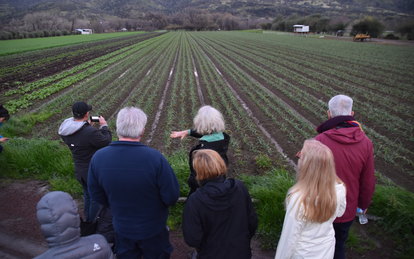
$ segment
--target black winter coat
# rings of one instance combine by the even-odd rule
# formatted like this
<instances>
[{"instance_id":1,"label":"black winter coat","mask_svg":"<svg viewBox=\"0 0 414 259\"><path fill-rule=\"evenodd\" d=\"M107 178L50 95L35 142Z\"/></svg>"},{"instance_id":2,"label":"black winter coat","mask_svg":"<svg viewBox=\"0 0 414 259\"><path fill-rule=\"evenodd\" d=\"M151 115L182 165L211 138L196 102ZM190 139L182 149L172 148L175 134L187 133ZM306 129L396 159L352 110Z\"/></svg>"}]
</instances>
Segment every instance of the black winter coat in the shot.
<instances>
[{"instance_id":1,"label":"black winter coat","mask_svg":"<svg viewBox=\"0 0 414 259\"><path fill-rule=\"evenodd\" d=\"M183 216L183 232L185 241L188 245L197 249L198 253L198 258L227 259L237 258L238 259L251 258L251 254L250 241L254 234L257 228L257 216L251 201L251 198L244 184L240 181L232 179L226 179L222 176L208 181L194 192L188 199L185 206Z\"/></svg>"},{"instance_id":2,"label":"black winter coat","mask_svg":"<svg viewBox=\"0 0 414 259\"><path fill-rule=\"evenodd\" d=\"M59 134L63 140L68 146L72 152L72 156L74 161L76 178L80 182L86 184L89 164L92 157L97 150L108 145L112 141L112 136L107 126L104 126L100 129L95 128L86 122L75 122L72 117L63 122L59 129Z\"/></svg>"},{"instance_id":3,"label":"black winter coat","mask_svg":"<svg viewBox=\"0 0 414 259\"><path fill-rule=\"evenodd\" d=\"M230 140L230 136L227 134L223 132L224 138L223 140L216 141L212 142L208 142L203 140L200 140L198 144L191 149L189 153L189 160L190 174L187 182L190 188L190 192L189 195L193 193L199 186L197 181L196 180L196 173L193 167L193 160L192 155L195 150L204 149L211 149L219 153L219 154L228 166L228 161L227 152ZM190 136L191 136L198 138L200 138L204 136L197 133L193 130L191 130Z\"/></svg>"}]
</instances>

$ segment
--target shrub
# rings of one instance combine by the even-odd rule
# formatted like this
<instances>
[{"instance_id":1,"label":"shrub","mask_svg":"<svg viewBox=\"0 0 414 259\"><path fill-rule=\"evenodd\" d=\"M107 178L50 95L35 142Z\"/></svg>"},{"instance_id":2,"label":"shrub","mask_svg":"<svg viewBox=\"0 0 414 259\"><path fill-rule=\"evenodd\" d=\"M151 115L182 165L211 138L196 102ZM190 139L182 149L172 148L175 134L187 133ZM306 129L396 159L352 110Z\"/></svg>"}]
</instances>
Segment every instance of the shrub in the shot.
<instances>
[{"instance_id":1,"label":"shrub","mask_svg":"<svg viewBox=\"0 0 414 259\"><path fill-rule=\"evenodd\" d=\"M370 36L375 38L379 36L384 29L384 25L379 22L379 21L372 17L365 17L364 19L357 23L353 25L351 33L351 35L355 35L358 33L368 33Z\"/></svg>"}]
</instances>

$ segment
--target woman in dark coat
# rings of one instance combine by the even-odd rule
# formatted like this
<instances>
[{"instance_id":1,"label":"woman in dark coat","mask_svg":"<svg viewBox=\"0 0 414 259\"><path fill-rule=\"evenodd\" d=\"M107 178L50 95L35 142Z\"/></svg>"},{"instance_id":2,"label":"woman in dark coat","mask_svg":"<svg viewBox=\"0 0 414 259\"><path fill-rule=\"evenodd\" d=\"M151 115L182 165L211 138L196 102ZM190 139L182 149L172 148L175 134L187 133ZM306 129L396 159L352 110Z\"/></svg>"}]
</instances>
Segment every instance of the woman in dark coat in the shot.
<instances>
[{"instance_id":1,"label":"woman in dark coat","mask_svg":"<svg viewBox=\"0 0 414 259\"><path fill-rule=\"evenodd\" d=\"M189 135L199 139L199 143L190 150L189 157L190 174L188 180L188 184L190 188L189 195L195 191L199 186L196 180L196 174L193 167L193 151L201 149L211 149L217 151L228 166L228 161L227 152L230 139L230 136L224 132L225 128L224 120L222 114L216 109L208 105L207 105L200 108L194 119L194 129L179 131L173 131L170 136L173 138L183 138Z\"/></svg>"},{"instance_id":2,"label":"woman in dark coat","mask_svg":"<svg viewBox=\"0 0 414 259\"><path fill-rule=\"evenodd\" d=\"M231 259L232 258L244 259L251 258L251 253L250 242L257 228L257 216L252 204L250 195L242 182L234 179L226 179L225 175L227 169L225 163L218 153L212 150L204 149L193 152L193 165L196 172L196 179L200 183L200 187L187 199L183 214L183 231L185 242L190 246L196 248L198 254L197 258Z\"/></svg>"}]
</instances>

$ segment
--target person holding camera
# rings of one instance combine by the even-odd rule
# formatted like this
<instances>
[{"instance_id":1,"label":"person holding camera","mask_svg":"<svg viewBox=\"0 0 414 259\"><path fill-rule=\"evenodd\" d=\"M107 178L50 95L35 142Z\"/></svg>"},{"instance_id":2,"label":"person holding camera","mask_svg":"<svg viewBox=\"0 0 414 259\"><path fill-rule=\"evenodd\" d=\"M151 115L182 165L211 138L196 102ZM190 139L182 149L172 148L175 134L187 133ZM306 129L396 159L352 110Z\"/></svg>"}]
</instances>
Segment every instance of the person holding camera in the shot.
<instances>
[{"instance_id":1,"label":"person holding camera","mask_svg":"<svg viewBox=\"0 0 414 259\"><path fill-rule=\"evenodd\" d=\"M91 200L88 190L88 186L87 184L89 164L92 157L97 150L108 145L112 141L112 136L106 121L103 116L98 116L99 130L91 125L89 119L92 106L84 102L75 102L72 107L73 117L67 119L63 121L59 128L58 133L71 151L74 162L76 179L82 184L84 195L84 212L87 222L93 221L99 209L99 204Z\"/></svg>"}]
</instances>

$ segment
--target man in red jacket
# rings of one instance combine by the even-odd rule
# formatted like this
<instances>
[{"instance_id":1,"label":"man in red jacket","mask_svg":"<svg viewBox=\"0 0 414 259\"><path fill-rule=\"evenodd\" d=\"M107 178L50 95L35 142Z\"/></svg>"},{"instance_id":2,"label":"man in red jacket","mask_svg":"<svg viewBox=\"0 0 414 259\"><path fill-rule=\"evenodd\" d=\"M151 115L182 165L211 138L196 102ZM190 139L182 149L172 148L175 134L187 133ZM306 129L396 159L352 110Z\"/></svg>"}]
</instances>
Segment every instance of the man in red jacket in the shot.
<instances>
[{"instance_id":1,"label":"man in red jacket","mask_svg":"<svg viewBox=\"0 0 414 259\"><path fill-rule=\"evenodd\" d=\"M357 207L361 208L365 213L370 204L375 187L374 165L373 144L363 131L359 123L353 117L354 113L352 109L353 100L349 97L344 95L336 95L329 101L328 120L326 121L317 128L318 134L316 139L329 147L333 153L338 177L345 183L347 192L346 197L347 203L346 210L342 217L336 218L334 225L336 242L334 258L345 258L345 242L348 236L349 230L355 217Z\"/></svg>"}]
</instances>

